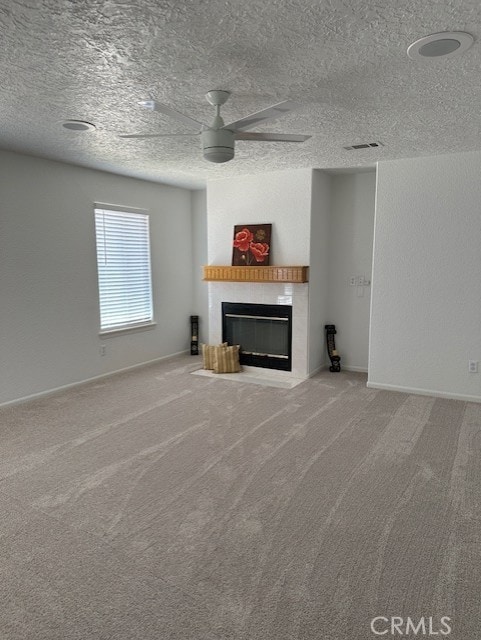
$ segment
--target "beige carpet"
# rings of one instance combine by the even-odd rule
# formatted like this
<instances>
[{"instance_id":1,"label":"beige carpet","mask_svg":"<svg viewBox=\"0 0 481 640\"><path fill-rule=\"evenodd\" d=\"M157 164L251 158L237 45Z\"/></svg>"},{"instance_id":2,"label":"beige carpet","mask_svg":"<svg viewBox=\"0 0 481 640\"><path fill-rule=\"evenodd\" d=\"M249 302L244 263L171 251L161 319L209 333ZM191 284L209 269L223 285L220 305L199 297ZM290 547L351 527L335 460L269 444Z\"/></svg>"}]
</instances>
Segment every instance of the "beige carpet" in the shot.
<instances>
[{"instance_id":1,"label":"beige carpet","mask_svg":"<svg viewBox=\"0 0 481 640\"><path fill-rule=\"evenodd\" d=\"M370 619L379 615L377 631L388 629L390 616L430 621L432 630L439 631L441 616L449 617L453 640L475 640L481 636L481 502L481 405L367 389L362 373L320 374L290 390L259 386L189 375L199 362L188 355L0 411L0 544L0 639L5 640L322 640L358 640L400 637L400 633L374 635Z\"/></svg>"}]
</instances>

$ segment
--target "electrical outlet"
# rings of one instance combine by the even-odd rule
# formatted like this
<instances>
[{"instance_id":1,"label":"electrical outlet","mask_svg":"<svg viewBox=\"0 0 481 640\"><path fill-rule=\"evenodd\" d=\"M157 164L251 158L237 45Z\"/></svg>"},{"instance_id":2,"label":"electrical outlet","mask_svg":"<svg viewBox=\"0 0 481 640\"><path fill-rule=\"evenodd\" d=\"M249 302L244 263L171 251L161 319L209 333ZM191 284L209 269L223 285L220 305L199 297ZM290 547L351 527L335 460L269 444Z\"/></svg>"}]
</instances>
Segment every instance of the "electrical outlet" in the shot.
<instances>
[{"instance_id":1,"label":"electrical outlet","mask_svg":"<svg viewBox=\"0 0 481 640\"><path fill-rule=\"evenodd\" d=\"M477 361L472 360L468 361L468 372L471 373L478 373L478 361Z\"/></svg>"},{"instance_id":2,"label":"electrical outlet","mask_svg":"<svg viewBox=\"0 0 481 640\"><path fill-rule=\"evenodd\" d=\"M357 282L357 277L355 276L351 276L349 280L349 285L352 286L356 286Z\"/></svg>"},{"instance_id":3,"label":"electrical outlet","mask_svg":"<svg viewBox=\"0 0 481 640\"><path fill-rule=\"evenodd\" d=\"M102 344L99 348L99 352L100 356L105 356L106 354L106 345Z\"/></svg>"}]
</instances>

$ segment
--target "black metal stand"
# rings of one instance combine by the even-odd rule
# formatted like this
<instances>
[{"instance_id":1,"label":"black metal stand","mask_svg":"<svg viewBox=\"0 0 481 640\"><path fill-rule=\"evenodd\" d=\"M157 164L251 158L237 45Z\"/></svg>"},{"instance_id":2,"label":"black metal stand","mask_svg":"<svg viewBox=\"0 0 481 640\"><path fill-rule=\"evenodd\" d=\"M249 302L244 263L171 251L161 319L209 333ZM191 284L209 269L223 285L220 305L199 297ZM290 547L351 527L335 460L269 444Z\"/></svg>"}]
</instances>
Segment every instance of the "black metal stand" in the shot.
<instances>
[{"instance_id":1,"label":"black metal stand","mask_svg":"<svg viewBox=\"0 0 481 640\"><path fill-rule=\"evenodd\" d=\"M190 351L191 355L199 355L198 334L198 326L199 316L195 315L190 316L191 326L191 347Z\"/></svg>"},{"instance_id":2,"label":"black metal stand","mask_svg":"<svg viewBox=\"0 0 481 640\"><path fill-rule=\"evenodd\" d=\"M336 350L335 345L335 340L334 336L337 332L335 326L336 325L325 325L326 335L326 339L328 354L332 365L328 368L332 372L340 372L341 370L340 361L341 359Z\"/></svg>"}]
</instances>

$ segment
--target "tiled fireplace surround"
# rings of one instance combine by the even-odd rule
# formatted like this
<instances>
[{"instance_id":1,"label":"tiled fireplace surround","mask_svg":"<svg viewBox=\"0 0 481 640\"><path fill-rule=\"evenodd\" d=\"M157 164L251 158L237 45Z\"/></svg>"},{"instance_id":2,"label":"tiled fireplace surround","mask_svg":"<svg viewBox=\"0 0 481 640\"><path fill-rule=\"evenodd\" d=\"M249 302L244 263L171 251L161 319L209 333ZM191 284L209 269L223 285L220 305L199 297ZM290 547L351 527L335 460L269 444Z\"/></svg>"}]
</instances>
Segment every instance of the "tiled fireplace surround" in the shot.
<instances>
[{"instance_id":1,"label":"tiled fireplace surround","mask_svg":"<svg viewBox=\"0 0 481 640\"><path fill-rule=\"evenodd\" d=\"M292 372L275 371L275 375L291 376L304 379L308 374L308 283L303 284L281 283L249 283L227 282L209 282L209 343L216 344L222 341L222 321L221 302L228 302L277 305L292 305Z\"/></svg>"}]
</instances>

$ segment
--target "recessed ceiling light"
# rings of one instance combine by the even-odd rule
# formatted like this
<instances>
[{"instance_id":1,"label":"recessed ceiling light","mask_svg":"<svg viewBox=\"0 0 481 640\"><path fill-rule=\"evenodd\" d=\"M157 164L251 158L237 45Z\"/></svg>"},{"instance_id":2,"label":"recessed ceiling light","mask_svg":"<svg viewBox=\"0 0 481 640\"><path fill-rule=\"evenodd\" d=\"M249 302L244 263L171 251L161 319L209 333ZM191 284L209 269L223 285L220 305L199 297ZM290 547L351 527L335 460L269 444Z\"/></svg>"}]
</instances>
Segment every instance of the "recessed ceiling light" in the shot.
<instances>
[{"instance_id":1,"label":"recessed ceiling light","mask_svg":"<svg viewBox=\"0 0 481 640\"><path fill-rule=\"evenodd\" d=\"M95 125L91 123L85 121L75 120L67 120L62 123L63 127L69 130L82 132L85 131L91 131L96 129Z\"/></svg>"},{"instance_id":2,"label":"recessed ceiling light","mask_svg":"<svg viewBox=\"0 0 481 640\"><path fill-rule=\"evenodd\" d=\"M463 32L442 32L423 37L411 44L407 49L407 53L410 58L416 60L422 60L441 57L446 58L450 58L464 53L473 44L474 39L470 34Z\"/></svg>"}]
</instances>

